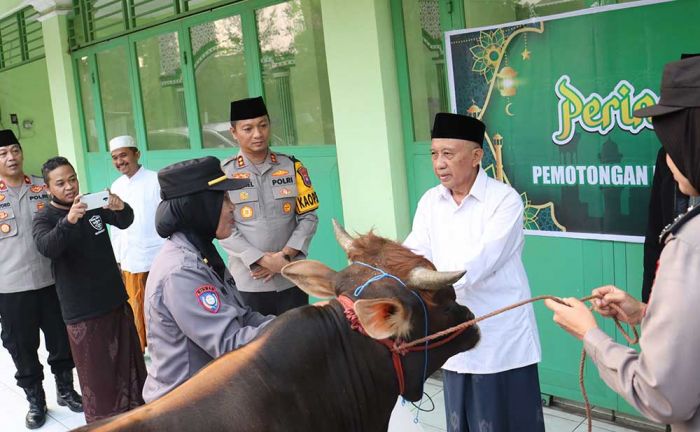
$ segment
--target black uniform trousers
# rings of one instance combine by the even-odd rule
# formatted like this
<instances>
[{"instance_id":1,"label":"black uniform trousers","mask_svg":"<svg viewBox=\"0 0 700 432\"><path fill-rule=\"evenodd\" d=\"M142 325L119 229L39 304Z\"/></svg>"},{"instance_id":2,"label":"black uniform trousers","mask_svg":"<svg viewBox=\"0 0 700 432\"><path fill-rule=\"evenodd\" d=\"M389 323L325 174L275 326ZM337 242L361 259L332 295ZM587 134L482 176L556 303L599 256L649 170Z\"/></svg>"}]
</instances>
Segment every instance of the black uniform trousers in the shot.
<instances>
[{"instance_id":1,"label":"black uniform trousers","mask_svg":"<svg viewBox=\"0 0 700 432\"><path fill-rule=\"evenodd\" d=\"M54 374L74 368L66 327L62 317L55 285L40 289L14 293L0 294L0 324L2 328L0 335L3 345L10 353L17 370L15 376L18 386L27 388L41 382L44 378L43 369L38 357L37 351L40 345L39 330L43 330L46 349L49 353L48 362Z\"/></svg>"},{"instance_id":2,"label":"black uniform trousers","mask_svg":"<svg viewBox=\"0 0 700 432\"><path fill-rule=\"evenodd\" d=\"M265 315L273 315L277 316L291 309L309 304L309 298L307 294L296 286L278 292L274 291L270 292L249 292L239 291L243 299L251 309Z\"/></svg>"}]
</instances>

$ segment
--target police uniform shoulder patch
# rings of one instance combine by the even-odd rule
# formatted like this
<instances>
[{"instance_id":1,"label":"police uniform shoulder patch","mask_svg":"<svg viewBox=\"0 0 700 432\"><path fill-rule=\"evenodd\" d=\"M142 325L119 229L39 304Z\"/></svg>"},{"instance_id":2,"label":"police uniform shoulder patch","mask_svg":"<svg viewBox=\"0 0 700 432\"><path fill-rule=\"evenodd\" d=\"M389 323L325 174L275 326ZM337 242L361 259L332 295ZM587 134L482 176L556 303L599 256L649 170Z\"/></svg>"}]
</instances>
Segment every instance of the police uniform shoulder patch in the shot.
<instances>
[{"instance_id":1,"label":"police uniform shoulder patch","mask_svg":"<svg viewBox=\"0 0 700 432\"><path fill-rule=\"evenodd\" d=\"M296 177L296 182L298 193L296 201L296 210L297 214L303 214L315 210L319 207L319 202L318 197L313 187L307 170L300 161L290 155L290 159L294 162L294 166Z\"/></svg>"},{"instance_id":2,"label":"police uniform shoulder patch","mask_svg":"<svg viewBox=\"0 0 700 432\"><path fill-rule=\"evenodd\" d=\"M218 292L214 286L208 284L198 287L195 291L195 296L197 300L203 309L210 313L215 314L219 312L221 304Z\"/></svg>"}]
</instances>

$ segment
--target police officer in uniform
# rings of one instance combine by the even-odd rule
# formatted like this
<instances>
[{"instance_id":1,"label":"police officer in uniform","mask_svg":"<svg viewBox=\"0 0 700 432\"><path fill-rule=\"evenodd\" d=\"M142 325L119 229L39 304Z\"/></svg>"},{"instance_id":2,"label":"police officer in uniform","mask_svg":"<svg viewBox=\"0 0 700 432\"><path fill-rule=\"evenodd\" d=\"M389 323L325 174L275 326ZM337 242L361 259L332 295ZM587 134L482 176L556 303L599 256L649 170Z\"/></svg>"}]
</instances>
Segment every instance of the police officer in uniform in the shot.
<instances>
[{"instance_id":1,"label":"police officer in uniform","mask_svg":"<svg viewBox=\"0 0 700 432\"><path fill-rule=\"evenodd\" d=\"M233 101L230 107L231 133L240 146L239 154L224 161L222 167L227 176L233 179L249 179L252 186L229 193L236 207L235 214L236 223L231 237L221 242L228 255L228 266L246 303L261 313L279 315L285 311L308 303L308 295L280 275L281 268L292 260L302 259L306 257L309 245L317 227L318 219L315 211L320 204L305 167L295 157L269 151L270 121L266 107L261 97Z\"/></svg>"},{"instance_id":2,"label":"police officer in uniform","mask_svg":"<svg viewBox=\"0 0 700 432\"><path fill-rule=\"evenodd\" d=\"M33 429L41 427L45 423L47 408L43 385L43 369L36 352L40 344L40 328L44 333L46 347L49 353L48 362L55 377L57 386L57 403L76 412L82 412L82 399L73 389L73 362L65 325L63 321L56 292L50 260L38 253L32 237L32 222L34 215L48 205L49 199L42 177L25 175L23 169L23 150L12 130L0 130L0 272L2 279L0 286L0 317L2 325L1 337L3 345L10 353L17 370L15 376L18 386L24 389L30 408L25 419L26 428Z\"/></svg>"},{"instance_id":3,"label":"police officer in uniform","mask_svg":"<svg viewBox=\"0 0 700 432\"><path fill-rule=\"evenodd\" d=\"M151 402L170 391L186 380L212 360L251 341L274 317L261 315L245 305L230 274L212 242L214 238L223 239L230 237L234 222L233 216L234 206L226 192L250 185L249 181L242 179L228 179L221 170L219 160L213 156L173 164L158 172L162 200L156 213L156 229L160 236L167 239L153 262L146 285L145 306L146 330L151 362L143 392L144 401Z\"/></svg>"}]
</instances>

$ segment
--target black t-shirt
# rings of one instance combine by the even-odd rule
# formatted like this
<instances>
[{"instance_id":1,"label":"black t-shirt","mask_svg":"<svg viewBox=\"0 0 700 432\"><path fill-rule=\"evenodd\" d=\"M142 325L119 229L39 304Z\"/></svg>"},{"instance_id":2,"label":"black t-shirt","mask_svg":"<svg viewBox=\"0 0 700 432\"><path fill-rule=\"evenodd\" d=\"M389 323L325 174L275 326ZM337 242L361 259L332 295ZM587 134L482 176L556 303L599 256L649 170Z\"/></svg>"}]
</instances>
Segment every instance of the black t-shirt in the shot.
<instances>
[{"instance_id":1,"label":"black t-shirt","mask_svg":"<svg viewBox=\"0 0 700 432\"><path fill-rule=\"evenodd\" d=\"M39 252L51 259L62 313L65 323L70 324L101 316L116 309L128 299L107 231L106 223L125 230L133 221L133 210L125 202L125 207L121 212L104 209L89 210L76 224L69 223L66 218L68 211L50 205L36 214L33 223L33 237Z\"/></svg>"}]
</instances>

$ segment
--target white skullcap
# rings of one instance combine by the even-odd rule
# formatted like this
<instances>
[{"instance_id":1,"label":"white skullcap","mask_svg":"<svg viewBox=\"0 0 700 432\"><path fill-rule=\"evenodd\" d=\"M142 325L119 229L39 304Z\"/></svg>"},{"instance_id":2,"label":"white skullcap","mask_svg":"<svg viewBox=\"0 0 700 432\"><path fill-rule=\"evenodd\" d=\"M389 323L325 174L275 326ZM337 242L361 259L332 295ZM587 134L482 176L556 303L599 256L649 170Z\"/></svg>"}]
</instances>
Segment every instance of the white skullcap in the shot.
<instances>
[{"instance_id":1,"label":"white skullcap","mask_svg":"<svg viewBox=\"0 0 700 432\"><path fill-rule=\"evenodd\" d=\"M130 147L137 148L134 138L128 135L119 136L112 138L109 142L109 147L110 153L118 149Z\"/></svg>"}]
</instances>

